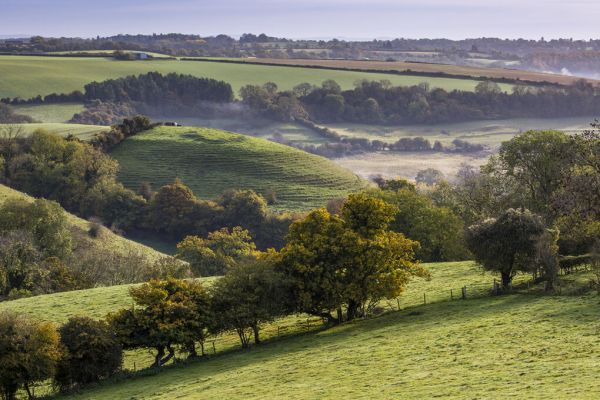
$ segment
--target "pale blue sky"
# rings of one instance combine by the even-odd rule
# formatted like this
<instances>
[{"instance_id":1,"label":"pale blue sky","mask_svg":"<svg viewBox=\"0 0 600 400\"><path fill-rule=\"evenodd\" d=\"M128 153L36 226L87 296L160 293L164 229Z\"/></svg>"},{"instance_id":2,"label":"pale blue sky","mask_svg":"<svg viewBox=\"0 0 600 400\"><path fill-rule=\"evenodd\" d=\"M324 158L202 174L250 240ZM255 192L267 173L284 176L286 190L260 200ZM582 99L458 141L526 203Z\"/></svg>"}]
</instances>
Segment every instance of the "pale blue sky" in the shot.
<instances>
[{"instance_id":1,"label":"pale blue sky","mask_svg":"<svg viewBox=\"0 0 600 400\"><path fill-rule=\"evenodd\" d=\"M597 27L600 20L600 0L590 0L372 0L368 1L346 0L142 0L0 0L0 35L17 34L37 34L49 36L103 36L121 33L157 33L176 32L209 35L221 33L236 35L246 32L259 33L264 32L270 35L297 38L328 38L333 37L356 38L408 37L413 38L470 38L474 37L539 38L573 37L586 39L600 37Z\"/></svg>"}]
</instances>

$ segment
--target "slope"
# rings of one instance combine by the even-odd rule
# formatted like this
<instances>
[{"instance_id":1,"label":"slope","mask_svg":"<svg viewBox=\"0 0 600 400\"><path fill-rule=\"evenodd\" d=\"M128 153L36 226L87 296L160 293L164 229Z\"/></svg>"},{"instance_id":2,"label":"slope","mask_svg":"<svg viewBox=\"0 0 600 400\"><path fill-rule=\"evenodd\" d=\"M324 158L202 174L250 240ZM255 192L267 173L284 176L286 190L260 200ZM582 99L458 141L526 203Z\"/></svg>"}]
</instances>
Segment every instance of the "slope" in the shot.
<instances>
[{"instance_id":1,"label":"slope","mask_svg":"<svg viewBox=\"0 0 600 400\"><path fill-rule=\"evenodd\" d=\"M103 234L96 238L92 238L88 233L89 227L89 222L71 214L67 214L74 241L75 248L95 248L104 252L112 252L125 255L130 253L143 254L150 259L158 259L166 256L165 255L151 248L127 239L113 233L107 229L103 230ZM0 204L10 198L18 198L33 201L33 198L23 193L0 184Z\"/></svg>"},{"instance_id":2,"label":"slope","mask_svg":"<svg viewBox=\"0 0 600 400\"><path fill-rule=\"evenodd\" d=\"M137 189L142 182L150 182L156 188L178 178L191 187L197 196L210 199L215 198L228 189L252 189L263 194L272 190L278 199L273 207L285 210L304 210L324 206L329 199L346 196L350 192L359 191L367 186L367 182L328 160L293 148L265 140L208 128L176 127L159 127L126 139L110 153L121 164L119 178L128 188Z\"/></svg>"}]
</instances>

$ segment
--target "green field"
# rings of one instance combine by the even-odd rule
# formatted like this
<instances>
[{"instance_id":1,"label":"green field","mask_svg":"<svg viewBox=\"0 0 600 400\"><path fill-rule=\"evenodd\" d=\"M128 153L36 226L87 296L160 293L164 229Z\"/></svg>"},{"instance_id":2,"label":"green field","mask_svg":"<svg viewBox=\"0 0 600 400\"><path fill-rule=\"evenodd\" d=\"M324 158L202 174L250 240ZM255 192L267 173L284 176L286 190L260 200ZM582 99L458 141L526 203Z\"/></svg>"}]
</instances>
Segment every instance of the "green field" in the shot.
<instances>
[{"instance_id":1,"label":"green field","mask_svg":"<svg viewBox=\"0 0 600 400\"><path fill-rule=\"evenodd\" d=\"M477 167L485 163L491 153L496 153L502 142L509 140L517 134L530 130L556 129L571 133L577 133L588 128L594 117L576 117L574 118L489 120L432 125L416 125L396 127L356 124L327 124L326 126L344 136L374 140L380 140L390 143L406 137L423 137L433 143L437 140L448 146L453 140L458 139L486 146L487 150L480 153L465 154L421 152L378 152L341 157L333 161L365 178L376 175L414 179L418 171L428 168L438 169L449 177L453 176L464 163Z\"/></svg>"},{"instance_id":2,"label":"green field","mask_svg":"<svg viewBox=\"0 0 600 400\"><path fill-rule=\"evenodd\" d=\"M436 298L437 302L422 305L422 293L442 293L467 284L490 283L492 275L483 272L471 262L426 264L432 275L431 281L415 280L401 298L410 308L326 330L272 340L249 351L220 352L235 345L235 337L217 338L218 355L192 364L168 368L158 374L119 382L107 382L71 397L81 399L167 399L175 397L185 399L249 399L280 398L293 399L356 398L372 399L475 398L597 398L600 394L600 384L595 377L600 355L598 295L593 294L553 296L540 295L536 287L520 294L450 301L449 296ZM26 313L41 319L62 322L69 315L80 313L96 317L130 304L126 295L127 285L43 296L0 303L0 309ZM134 359L149 361L147 352L129 353L127 365L131 366ZM585 280L577 275L568 277L583 284ZM220 345L226 339L231 341L231 346ZM267 328L272 339L277 334Z\"/></svg>"},{"instance_id":3,"label":"green field","mask_svg":"<svg viewBox=\"0 0 600 400\"><path fill-rule=\"evenodd\" d=\"M72 397L80 399L213 399L217 398L238 399L392 399L452 398L457 399L523 398L532 399L562 398L592 399L600 397L600 384L597 379L597 368L600 361L598 330L600 313L597 296L560 298L516 295L502 297L442 303L420 307L418 316L405 312L388 314L380 318L350 324L318 333L280 341L256 348L249 352L237 352L150 376L99 387Z\"/></svg>"},{"instance_id":4,"label":"green field","mask_svg":"<svg viewBox=\"0 0 600 400\"><path fill-rule=\"evenodd\" d=\"M71 233L73 236L75 248L82 247L82 248L89 247L98 249L104 252L112 252L125 255L130 253L143 254L150 259L158 259L164 257L165 255L151 248L124 238L113 233L109 229L104 229L101 235L97 238L93 238L87 233L89 229L89 222L68 213L68 219L70 226ZM0 184L0 205L7 199L12 198L18 198L33 201L33 198L22 193Z\"/></svg>"},{"instance_id":5,"label":"green field","mask_svg":"<svg viewBox=\"0 0 600 400\"><path fill-rule=\"evenodd\" d=\"M351 88L356 80L363 79L375 80L388 79L395 85L413 85L426 81L433 87L438 87L450 90L454 89L473 90L479 81L472 80L443 78L435 78L378 73L329 70L294 67L238 64L211 62L170 60L140 61L118 61L108 58L84 57L0 56L0 97L20 97L25 98L52 93L63 93L75 90L82 90L84 85L92 81L97 81L153 71L165 73L175 72L202 77L208 77L229 82L233 86L235 93L242 86L248 84L262 84L269 81L277 83L281 89L289 89L302 82L318 84L328 79L335 79L343 88Z\"/></svg>"},{"instance_id":6,"label":"green field","mask_svg":"<svg viewBox=\"0 0 600 400\"><path fill-rule=\"evenodd\" d=\"M128 188L137 189L141 182L150 182L155 188L171 182L177 177L192 188L199 197L209 199L216 198L228 189L252 189L262 193L272 190L276 193L278 200L274 208L290 210L305 210L325 205L329 199L345 196L349 193L366 187L367 183L350 172L339 167L329 160L300 151L290 147L251 137L207 128L173 127L160 127L129 138L120 144L111 154L120 164L119 178Z\"/></svg>"},{"instance_id":7,"label":"green field","mask_svg":"<svg viewBox=\"0 0 600 400\"><path fill-rule=\"evenodd\" d=\"M82 112L84 108L83 104L75 103L66 103L64 104L54 104L32 105L25 105L13 106L16 113L28 115L35 119L36 121L48 123L64 123L70 120L74 114Z\"/></svg>"},{"instance_id":8,"label":"green field","mask_svg":"<svg viewBox=\"0 0 600 400\"><path fill-rule=\"evenodd\" d=\"M111 128L106 126L78 124L56 123L31 123L27 124L17 124L23 129L23 133L30 134L36 130L42 129L64 136L72 135L82 140L87 140L93 137L97 133L110 129ZM3 124L0 124L0 132L2 129Z\"/></svg>"}]
</instances>

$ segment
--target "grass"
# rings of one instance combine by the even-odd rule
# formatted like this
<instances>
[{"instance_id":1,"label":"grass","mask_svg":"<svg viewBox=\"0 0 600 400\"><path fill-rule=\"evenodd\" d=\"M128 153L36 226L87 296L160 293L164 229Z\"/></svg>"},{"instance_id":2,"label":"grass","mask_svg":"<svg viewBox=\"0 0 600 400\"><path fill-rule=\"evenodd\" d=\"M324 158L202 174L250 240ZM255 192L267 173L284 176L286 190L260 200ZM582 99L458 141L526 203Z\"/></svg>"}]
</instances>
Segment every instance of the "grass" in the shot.
<instances>
[{"instance_id":1,"label":"grass","mask_svg":"<svg viewBox=\"0 0 600 400\"><path fill-rule=\"evenodd\" d=\"M65 398L84 399L167 399L175 397L185 399L261 399L266 398L313 399L362 398L366 399L477 398L597 398L600 394L596 371L600 359L599 346L600 314L597 295L542 296L531 292L503 296L451 301L447 298L431 304L419 305L422 290L432 293L467 284L490 283L492 275L482 272L471 262L427 264L432 274L431 281L415 280L401 299L413 304L411 308L325 330L319 330L269 341L248 351L223 351L233 347L220 347L216 356L197 362L167 368L160 373L117 382L108 382ZM64 315L77 309L95 317L130 304L125 294L127 285L51 295L0 303L0 307L59 322L64 320ZM149 362L147 353L128 354L130 366L132 357Z\"/></svg>"},{"instance_id":2,"label":"grass","mask_svg":"<svg viewBox=\"0 0 600 400\"><path fill-rule=\"evenodd\" d=\"M151 248L119 236L113 233L109 229L104 229L99 237L93 238L88 234L89 226L89 222L71 214L68 214L68 221L70 226L70 230L74 240L74 244L75 248L81 247L84 248L89 247L98 249L104 252L112 252L125 255L132 253L140 253L145 255L150 259L158 259L164 257L165 255ZM10 198L16 198L23 199L27 201L33 201L32 197L3 185L0 185L0 204Z\"/></svg>"},{"instance_id":3,"label":"grass","mask_svg":"<svg viewBox=\"0 0 600 400\"><path fill-rule=\"evenodd\" d=\"M328 399L351 398L355 399L490 398L597 398L600 394L596 372L600 357L596 350L600 344L598 334L600 313L597 296L564 298L515 295L510 296L440 303L419 308L420 316L404 312L388 314L382 317L265 345L248 352L237 352L167 371L160 374L101 386L72 397L79 399L169 399L175 397L183 399L209 399L216 398L239 399Z\"/></svg>"},{"instance_id":4,"label":"grass","mask_svg":"<svg viewBox=\"0 0 600 400\"><path fill-rule=\"evenodd\" d=\"M48 123L65 123L71 119L74 114L82 112L84 108L83 104L75 103L67 103L63 104L54 104L32 105L24 105L14 106L15 111L20 114L28 115L35 119L36 121Z\"/></svg>"},{"instance_id":5,"label":"grass","mask_svg":"<svg viewBox=\"0 0 600 400\"><path fill-rule=\"evenodd\" d=\"M153 121L175 121L186 126L192 126L214 128L252 136L265 139L272 139L274 135L278 134L291 143L300 144L308 144L319 145L327 142L328 140L310 129L298 124L287 122L277 122L264 119L245 119L203 118L183 117L185 118L160 115L150 115Z\"/></svg>"},{"instance_id":6,"label":"grass","mask_svg":"<svg viewBox=\"0 0 600 400\"><path fill-rule=\"evenodd\" d=\"M27 124L18 124L22 127L25 134L30 134L38 129L42 129L64 136L72 135L82 140L89 140L97 133L111 129L107 126L60 123L29 123ZM0 131L3 125L0 123Z\"/></svg>"},{"instance_id":7,"label":"grass","mask_svg":"<svg viewBox=\"0 0 600 400\"><path fill-rule=\"evenodd\" d=\"M334 79L344 88L352 88L355 81L362 79L377 80L388 79L395 85L414 85L426 81L433 87L438 87L450 90L454 89L473 90L479 81L467 79L435 78L381 73L361 72L293 67L194 61L164 60L142 61L118 61L108 58L86 57L12 56L0 56L0 97L19 97L26 98L55 92L60 93L83 89L84 85L92 81L98 81L154 71L165 73L174 72L212 78L229 82L236 93L241 86L248 84L262 84L269 81L276 82L281 89L289 89L298 84L304 82L319 84L328 79Z\"/></svg>"},{"instance_id":8,"label":"grass","mask_svg":"<svg viewBox=\"0 0 600 400\"><path fill-rule=\"evenodd\" d=\"M344 196L351 192L365 188L367 183L348 171L323 158L306 153L293 148L264 140L207 128L173 127L159 127L127 139L110 154L120 162L119 178L128 187L136 190L143 181L150 182L155 188L172 182L177 177L189 186L200 198L215 199L227 189L251 189L261 193L273 190L278 198L275 208L289 210L305 210L322 206L330 199Z\"/></svg>"},{"instance_id":9,"label":"grass","mask_svg":"<svg viewBox=\"0 0 600 400\"><path fill-rule=\"evenodd\" d=\"M574 118L540 119L531 118L525 119L489 120L432 125L417 125L396 127L356 124L328 124L327 127L347 137L366 138L373 140L380 140L390 143L405 137L424 137L432 143L438 140L447 146L455 139L466 140L471 143L487 146L487 151L469 154L406 152L380 152L355 155L334 159L336 163L364 177L380 174L389 177L399 177L414 179L418 171L428 168L438 169L449 177L453 176L464 162L476 167L485 163L490 153L496 153L502 142L509 140L517 134L530 130L558 129L570 133L576 133L588 128L594 117L578 117Z\"/></svg>"},{"instance_id":10,"label":"grass","mask_svg":"<svg viewBox=\"0 0 600 400\"><path fill-rule=\"evenodd\" d=\"M395 61L391 62L385 61L339 60L297 59L246 58L248 59L232 59L236 61L254 64L272 64L292 66L304 66L332 68L343 70L351 69L376 72L391 71L398 73L410 71L428 74L442 73L449 75L461 76L529 81L534 82L548 82L560 84L571 84L582 78L557 74L546 73L508 68L498 68L476 67L446 64L419 62ZM596 84L600 81L590 79L590 81ZM507 85L503 89L509 88L513 85Z\"/></svg>"}]
</instances>

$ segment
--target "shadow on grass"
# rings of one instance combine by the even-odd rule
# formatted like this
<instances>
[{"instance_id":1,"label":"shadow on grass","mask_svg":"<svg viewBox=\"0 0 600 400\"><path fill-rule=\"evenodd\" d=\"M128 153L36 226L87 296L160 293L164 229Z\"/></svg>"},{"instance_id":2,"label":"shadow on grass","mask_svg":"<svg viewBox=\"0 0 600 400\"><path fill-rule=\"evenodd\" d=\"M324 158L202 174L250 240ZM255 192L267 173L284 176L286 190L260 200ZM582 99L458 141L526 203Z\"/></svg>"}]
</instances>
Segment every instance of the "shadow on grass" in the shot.
<instances>
[{"instance_id":1,"label":"shadow on grass","mask_svg":"<svg viewBox=\"0 0 600 400\"><path fill-rule=\"evenodd\" d=\"M93 391L118 387L119 393L138 390L146 387L147 379L152 379L152 387L163 387L166 393L170 384L185 385L186 380L197 384L200 377L203 382L209 382L216 376L226 371L235 374L237 370L255 365L257 369L270 360L282 357L289 358L297 353L316 351L327 351L344 343L352 337L363 336L367 340L381 333L390 332L391 328L398 333L418 337L418 331L434 328L440 324L462 326L478 319L501 316L506 318L526 312L532 323L557 318L582 321L582 317L597 319L600 314L598 306L598 297L592 294L585 296L541 296L536 293L520 293L500 296L449 301L417 306L398 311L392 311L370 319L356 321L329 328L324 327L317 330L280 337L270 338L260 345L244 350L234 348L209 356L160 368L148 369L110 379L94 386L83 389L79 394L88 397L94 397ZM555 302L559 304L548 311L548 304Z\"/></svg>"}]
</instances>

